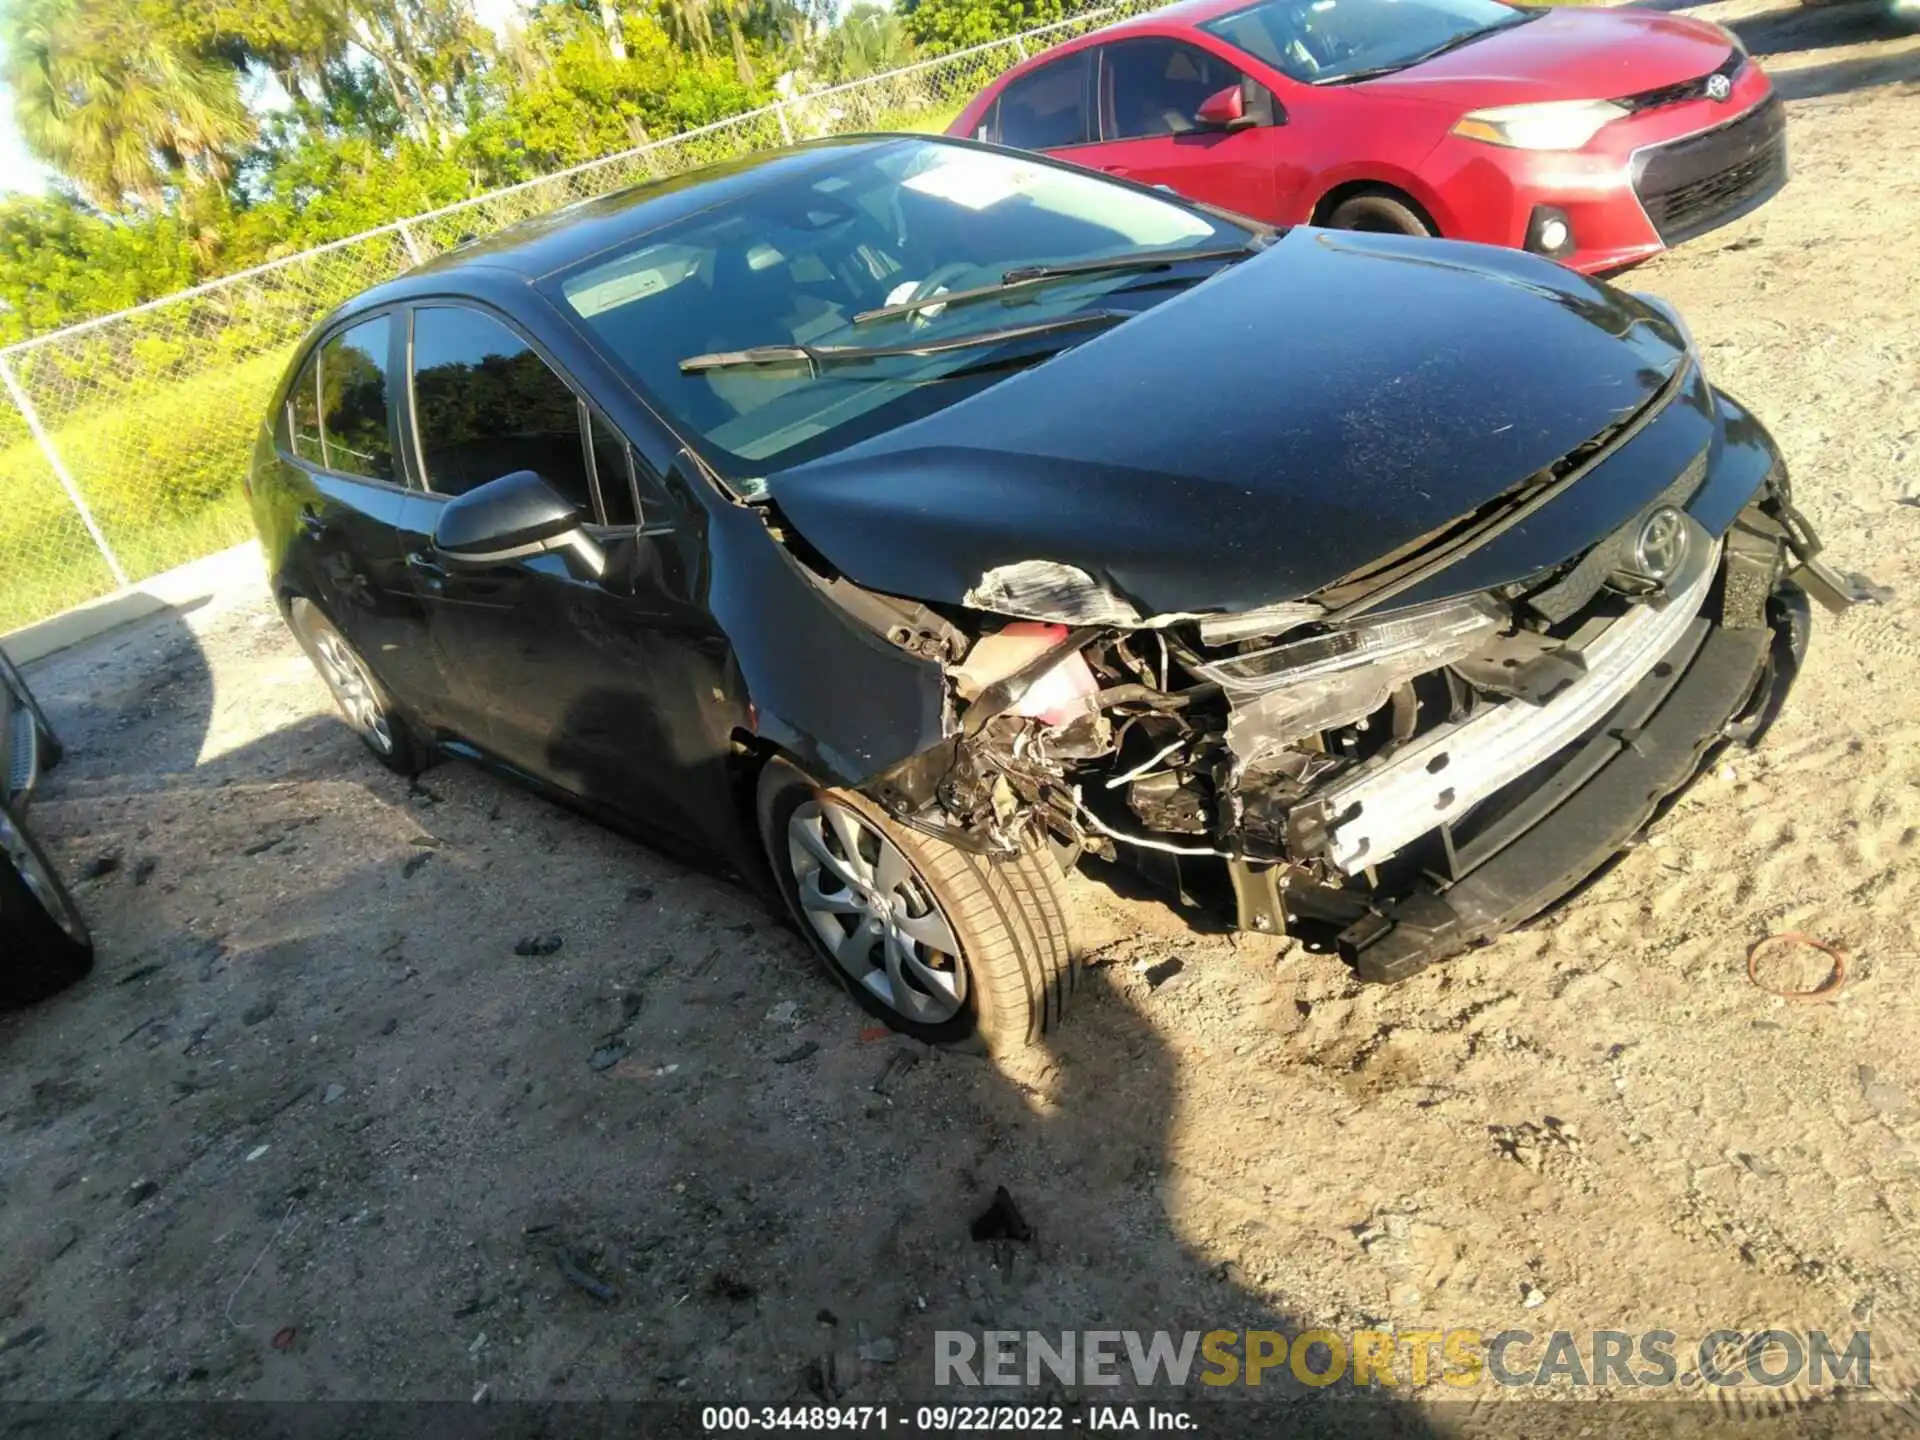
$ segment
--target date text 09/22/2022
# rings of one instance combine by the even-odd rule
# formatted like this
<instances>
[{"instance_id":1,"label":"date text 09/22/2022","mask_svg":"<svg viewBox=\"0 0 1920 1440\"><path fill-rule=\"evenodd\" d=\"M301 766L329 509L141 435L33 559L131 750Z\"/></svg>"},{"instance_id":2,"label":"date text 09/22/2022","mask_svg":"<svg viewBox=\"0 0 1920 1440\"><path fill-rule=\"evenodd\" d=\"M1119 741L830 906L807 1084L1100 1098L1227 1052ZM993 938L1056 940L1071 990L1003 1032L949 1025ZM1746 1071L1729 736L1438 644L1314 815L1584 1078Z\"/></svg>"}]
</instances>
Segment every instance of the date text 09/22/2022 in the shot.
<instances>
[{"instance_id":1,"label":"date text 09/22/2022","mask_svg":"<svg viewBox=\"0 0 1920 1440\"><path fill-rule=\"evenodd\" d=\"M923 1405L911 1409L881 1405L833 1406L708 1406L701 1411L701 1429L706 1434L787 1430L845 1430L931 1434L993 1432L1016 1434L1067 1430L1184 1432L1197 1428L1188 1412L1154 1405L1121 1403L1076 1407L1053 1405Z\"/></svg>"}]
</instances>

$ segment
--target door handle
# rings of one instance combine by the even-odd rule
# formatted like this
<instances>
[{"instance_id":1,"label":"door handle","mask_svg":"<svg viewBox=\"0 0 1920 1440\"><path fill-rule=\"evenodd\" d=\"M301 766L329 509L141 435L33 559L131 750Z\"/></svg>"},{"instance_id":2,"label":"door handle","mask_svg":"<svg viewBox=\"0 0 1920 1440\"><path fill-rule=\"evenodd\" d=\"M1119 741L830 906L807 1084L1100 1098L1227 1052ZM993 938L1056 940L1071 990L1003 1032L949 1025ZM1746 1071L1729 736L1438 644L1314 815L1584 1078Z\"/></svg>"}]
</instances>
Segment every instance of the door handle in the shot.
<instances>
[{"instance_id":1,"label":"door handle","mask_svg":"<svg viewBox=\"0 0 1920 1440\"><path fill-rule=\"evenodd\" d=\"M1120 165L1100 166L1103 172L1112 175L1124 177L1131 174L1129 167Z\"/></svg>"},{"instance_id":2,"label":"door handle","mask_svg":"<svg viewBox=\"0 0 1920 1440\"><path fill-rule=\"evenodd\" d=\"M316 540L322 539L328 531L328 524L314 507L309 506L302 509L298 522L303 532L309 539Z\"/></svg>"}]
</instances>

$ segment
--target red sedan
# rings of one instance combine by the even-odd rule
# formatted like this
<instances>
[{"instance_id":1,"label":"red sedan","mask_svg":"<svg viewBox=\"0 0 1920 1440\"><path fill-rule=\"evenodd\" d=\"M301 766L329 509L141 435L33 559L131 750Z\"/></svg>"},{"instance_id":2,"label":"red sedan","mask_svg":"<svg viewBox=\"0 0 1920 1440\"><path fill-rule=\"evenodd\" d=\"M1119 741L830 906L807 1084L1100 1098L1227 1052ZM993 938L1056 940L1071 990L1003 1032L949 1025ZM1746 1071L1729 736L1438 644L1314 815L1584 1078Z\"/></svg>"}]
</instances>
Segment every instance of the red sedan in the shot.
<instances>
[{"instance_id":1,"label":"red sedan","mask_svg":"<svg viewBox=\"0 0 1920 1440\"><path fill-rule=\"evenodd\" d=\"M1782 108L1767 77L1728 30L1708 22L1637 10L1531 9L1485 0L1186 0L1049 50L1003 76L962 111L949 133L1041 151L1268 221L1431 235L1527 248L1589 273L1616 269L1723 224L1761 205L1786 183L1787 163Z\"/></svg>"}]
</instances>

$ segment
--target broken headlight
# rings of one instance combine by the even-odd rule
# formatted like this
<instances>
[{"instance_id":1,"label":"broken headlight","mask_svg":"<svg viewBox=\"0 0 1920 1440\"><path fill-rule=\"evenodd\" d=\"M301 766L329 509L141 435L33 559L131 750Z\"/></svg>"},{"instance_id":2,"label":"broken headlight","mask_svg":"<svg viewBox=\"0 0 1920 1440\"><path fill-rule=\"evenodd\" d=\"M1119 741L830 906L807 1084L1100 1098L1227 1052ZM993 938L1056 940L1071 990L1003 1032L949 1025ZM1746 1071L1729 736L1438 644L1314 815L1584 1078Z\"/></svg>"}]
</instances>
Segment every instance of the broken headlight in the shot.
<instances>
[{"instance_id":1,"label":"broken headlight","mask_svg":"<svg viewBox=\"0 0 1920 1440\"><path fill-rule=\"evenodd\" d=\"M1311 734L1357 721L1382 706L1403 682L1466 658L1509 624L1510 616L1492 597L1480 595L1416 607L1331 628L1323 633L1196 666L1198 674L1221 685L1231 707L1226 739L1242 767Z\"/></svg>"},{"instance_id":2,"label":"broken headlight","mask_svg":"<svg viewBox=\"0 0 1920 1440\"><path fill-rule=\"evenodd\" d=\"M1249 611L1200 617L1198 631L1202 644L1209 646L1220 646L1244 640L1269 637L1320 620L1326 608L1312 601L1286 601Z\"/></svg>"}]
</instances>

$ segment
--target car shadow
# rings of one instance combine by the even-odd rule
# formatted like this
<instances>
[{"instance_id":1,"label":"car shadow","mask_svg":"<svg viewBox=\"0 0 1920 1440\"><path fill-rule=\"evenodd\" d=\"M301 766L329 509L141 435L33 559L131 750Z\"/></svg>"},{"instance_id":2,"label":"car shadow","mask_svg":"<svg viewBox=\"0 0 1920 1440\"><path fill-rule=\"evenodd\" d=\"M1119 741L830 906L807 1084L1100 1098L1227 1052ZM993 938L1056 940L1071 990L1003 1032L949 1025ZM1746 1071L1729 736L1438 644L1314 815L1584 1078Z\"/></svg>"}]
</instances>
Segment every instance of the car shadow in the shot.
<instances>
[{"instance_id":1,"label":"car shadow","mask_svg":"<svg viewBox=\"0 0 1920 1440\"><path fill-rule=\"evenodd\" d=\"M1920 48L1893 55L1861 57L1777 72L1774 78L1776 90L1788 100L1802 100L1889 85L1920 86Z\"/></svg>"},{"instance_id":2,"label":"car shadow","mask_svg":"<svg viewBox=\"0 0 1920 1440\"><path fill-rule=\"evenodd\" d=\"M1764 63L1769 57L1848 47L1883 44L1914 34L1920 22L1894 14L1886 0L1852 0L1839 4L1795 5L1727 20L1725 26L1737 36L1750 55ZM1777 94L1791 102L1881 86L1920 82L1920 53L1909 50L1898 53L1858 55L1817 64L1780 68L1767 66ZM1717 0L1634 0L1632 8L1683 14Z\"/></svg>"},{"instance_id":3,"label":"car shadow","mask_svg":"<svg viewBox=\"0 0 1920 1440\"><path fill-rule=\"evenodd\" d=\"M784 934L747 922L720 946L703 937L751 907L611 836L568 838L672 879L647 894L605 974L509 959L501 937L471 927L434 941L432 876L457 873L504 822L533 816L502 781L457 766L462 797L435 810L434 871L390 857L343 862L344 834L367 826L298 794L300 779L365 783L359 802L409 812L415 792L377 768L342 721L310 714L227 747L220 679L184 618L164 615L28 670L71 747L45 798L51 836L69 856L145 827L164 867L150 886L119 870L81 894L106 939L97 975L35 1009L0 1018L0 1144L51 1158L7 1175L0 1224L0 1334L35 1322L34 1342L0 1352L0 1387L11 1399L470 1397L481 1327L496 1336L496 1397L817 1403L1130 1403L1205 1408L1201 1434L1438 1434L1400 1391L1302 1383L1282 1360L1256 1386L1204 1384L1199 1360L1183 1383L1139 1383L1122 1353L1119 1384L936 1385L942 1333L1131 1331L1271 1333L1279 1343L1319 1325L1350 1336L1354 1322L1239 1272L1229 1244L1194 1239L1208 1204L1180 1182L1186 1110L1174 1037L1109 975L1088 972L1068 1024L1007 1063L854 1035L862 1018ZM168 848L169 825L212 805L238 819L275 804L313 809L313 843L291 860ZM190 1407L115 1407L88 1414L91 1433L193 1433L207 1418ZM624 1021L617 1064L582 1063L577 1018L614 992ZM529 915L566 862L523 860L484 881ZM757 1022L768 995L786 992L811 1017L812 1052ZM632 1414L570 1405L566 1433L633 1432ZM976 1223L1005 1188L1019 1223L976 1238ZM275 627L245 640L276 656L293 648ZM225 901L227 940L206 933L204 906ZM160 935L137 954L116 951L114 936ZM79 1196L115 1194L110 1225ZM140 926L163 909L181 928ZM439 902L459 922L458 889Z\"/></svg>"},{"instance_id":4,"label":"car shadow","mask_svg":"<svg viewBox=\"0 0 1920 1440\"><path fill-rule=\"evenodd\" d=\"M1893 15L1882 0L1849 0L1848 4L1798 5L1729 21L1726 26L1738 36L1750 55L1763 61L1772 56L1895 40L1913 31ZM1802 70L1769 70L1776 85L1788 98L1800 98L1784 85Z\"/></svg>"}]
</instances>

